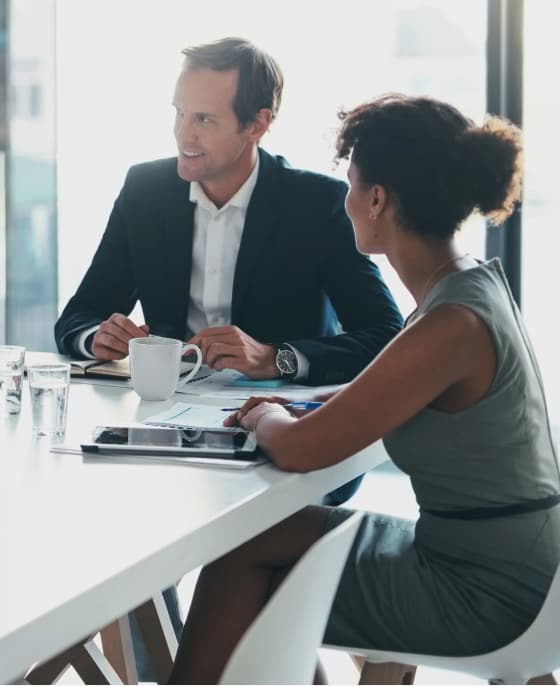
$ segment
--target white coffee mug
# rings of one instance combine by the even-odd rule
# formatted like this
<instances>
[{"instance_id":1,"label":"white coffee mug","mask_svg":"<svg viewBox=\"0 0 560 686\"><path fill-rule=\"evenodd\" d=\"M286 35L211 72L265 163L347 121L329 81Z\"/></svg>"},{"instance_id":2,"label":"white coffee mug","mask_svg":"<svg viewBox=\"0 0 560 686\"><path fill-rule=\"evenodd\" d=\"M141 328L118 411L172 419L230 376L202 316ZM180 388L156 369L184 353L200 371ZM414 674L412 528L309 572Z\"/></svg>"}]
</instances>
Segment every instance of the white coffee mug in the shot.
<instances>
[{"instance_id":1,"label":"white coffee mug","mask_svg":"<svg viewBox=\"0 0 560 686\"><path fill-rule=\"evenodd\" d=\"M183 344L180 340L155 336L147 336L129 340L130 367L133 386L136 392L142 399L152 401L169 399L176 390L180 375L182 355L190 351L196 353L197 361L187 375L182 377L181 381L186 382L196 374L202 364L202 354L200 348L193 344Z\"/></svg>"}]
</instances>

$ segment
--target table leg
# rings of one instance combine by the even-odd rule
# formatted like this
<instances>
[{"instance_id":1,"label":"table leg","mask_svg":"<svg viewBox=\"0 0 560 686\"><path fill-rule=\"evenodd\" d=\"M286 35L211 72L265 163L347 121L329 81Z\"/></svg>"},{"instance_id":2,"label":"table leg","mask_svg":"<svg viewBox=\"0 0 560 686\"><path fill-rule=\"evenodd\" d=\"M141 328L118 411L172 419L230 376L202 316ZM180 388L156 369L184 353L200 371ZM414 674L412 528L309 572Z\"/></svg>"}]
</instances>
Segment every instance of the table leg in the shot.
<instances>
[{"instance_id":1,"label":"table leg","mask_svg":"<svg viewBox=\"0 0 560 686\"><path fill-rule=\"evenodd\" d=\"M138 678L132 640L129 617L127 615L120 618L100 631L103 653L118 674L123 684L134 684L138 683Z\"/></svg>"},{"instance_id":2,"label":"table leg","mask_svg":"<svg viewBox=\"0 0 560 686\"><path fill-rule=\"evenodd\" d=\"M50 684L59 679L69 666L73 667L85 684L123 684L117 674L90 636L77 644L30 670L25 677L25 683L32 684Z\"/></svg>"},{"instance_id":3,"label":"table leg","mask_svg":"<svg viewBox=\"0 0 560 686\"><path fill-rule=\"evenodd\" d=\"M160 593L134 610L146 648L151 660L157 683L167 683L172 668L178 645L174 629L162 594Z\"/></svg>"}]
</instances>

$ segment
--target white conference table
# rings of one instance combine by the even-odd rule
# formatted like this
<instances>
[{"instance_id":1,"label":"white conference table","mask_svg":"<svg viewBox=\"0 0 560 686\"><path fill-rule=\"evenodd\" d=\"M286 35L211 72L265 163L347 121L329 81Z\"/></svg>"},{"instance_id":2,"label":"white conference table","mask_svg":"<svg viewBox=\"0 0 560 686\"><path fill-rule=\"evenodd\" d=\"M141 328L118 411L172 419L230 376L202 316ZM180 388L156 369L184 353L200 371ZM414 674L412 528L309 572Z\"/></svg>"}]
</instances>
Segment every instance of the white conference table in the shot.
<instances>
[{"instance_id":1,"label":"white conference table","mask_svg":"<svg viewBox=\"0 0 560 686\"><path fill-rule=\"evenodd\" d=\"M80 455L49 452L49 440L32 438L29 391L25 382L21 415L0 418L0 683L10 682L23 674L35 661L47 659L123 615L200 565L206 564L324 495L329 491L388 459L381 441L334 466L307 474L288 473L266 464L246 471L138 461L133 464L85 459ZM189 401L184 394L164 403L142 402L126 382L118 384L72 382L69 395L68 426L64 443L74 445L90 438L92 427L98 424L126 424L139 421L179 400Z\"/></svg>"}]
</instances>

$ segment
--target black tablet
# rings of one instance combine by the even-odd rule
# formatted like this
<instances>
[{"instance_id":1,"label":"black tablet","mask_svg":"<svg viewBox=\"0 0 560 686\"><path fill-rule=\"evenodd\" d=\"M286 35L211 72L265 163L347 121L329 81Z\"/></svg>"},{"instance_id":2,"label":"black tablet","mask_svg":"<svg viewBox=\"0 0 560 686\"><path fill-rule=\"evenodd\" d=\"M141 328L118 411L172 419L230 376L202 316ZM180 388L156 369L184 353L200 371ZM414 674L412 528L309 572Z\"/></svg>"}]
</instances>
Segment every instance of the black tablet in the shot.
<instances>
[{"instance_id":1,"label":"black tablet","mask_svg":"<svg viewBox=\"0 0 560 686\"><path fill-rule=\"evenodd\" d=\"M255 442L254 435L243 430L233 431L204 430L133 426L98 426L94 429L91 443L81 443L81 450L89 455L132 454L137 456L166 457L174 457L191 463L244 468L262 463L264 456Z\"/></svg>"}]
</instances>

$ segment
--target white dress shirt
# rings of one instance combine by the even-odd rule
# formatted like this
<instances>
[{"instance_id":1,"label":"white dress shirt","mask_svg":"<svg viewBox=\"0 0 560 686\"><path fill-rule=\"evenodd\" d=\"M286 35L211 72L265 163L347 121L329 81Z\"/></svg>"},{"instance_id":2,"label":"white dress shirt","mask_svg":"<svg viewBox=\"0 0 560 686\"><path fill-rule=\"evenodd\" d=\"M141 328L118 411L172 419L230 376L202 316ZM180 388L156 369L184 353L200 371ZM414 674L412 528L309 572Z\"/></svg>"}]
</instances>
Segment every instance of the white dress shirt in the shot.
<instances>
[{"instance_id":1,"label":"white dress shirt","mask_svg":"<svg viewBox=\"0 0 560 686\"><path fill-rule=\"evenodd\" d=\"M231 323L231 308L234 274L247 210L258 176L259 161L257 157L257 163L247 180L227 203L218 209L207 196L199 183L190 182L190 201L195 203L190 292L190 297L187 321L188 337L209 326L223 326Z\"/></svg>"},{"instance_id":2,"label":"white dress shirt","mask_svg":"<svg viewBox=\"0 0 560 686\"><path fill-rule=\"evenodd\" d=\"M199 182L190 182L189 200L195 204L194 215L190 293L187 321L187 340L202 329L209 327L229 325L231 321L231 309L234 274L248 206L258 178L259 157L249 177L234 195L225 205L218 209L205 193ZM96 326L83 331L74 342L81 355L91 358L95 357L85 348L85 340L100 327ZM306 356L291 346L298 359L298 372L295 379L304 380L307 376L309 365Z\"/></svg>"},{"instance_id":3,"label":"white dress shirt","mask_svg":"<svg viewBox=\"0 0 560 686\"><path fill-rule=\"evenodd\" d=\"M231 305L234 273L248 205L258 177L259 161L258 156L255 166L247 180L227 203L219 210L207 196L198 182L191 182L189 200L195 204L194 214L190 294L187 321L187 340L200 330L209 326L228 325L231 321ZM78 335L75 344L78 352L87 357L95 358L85 347L85 340L100 327L96 325L85 330Z\"/></svg>"}]
</instances>

